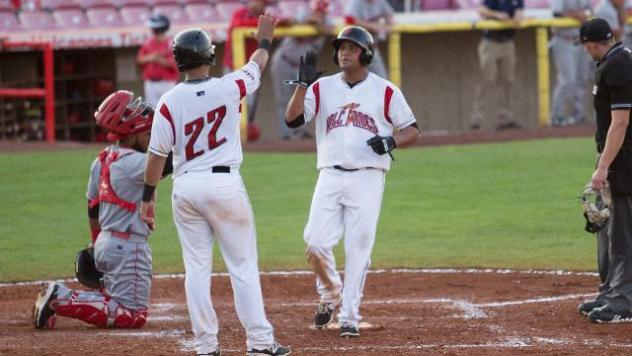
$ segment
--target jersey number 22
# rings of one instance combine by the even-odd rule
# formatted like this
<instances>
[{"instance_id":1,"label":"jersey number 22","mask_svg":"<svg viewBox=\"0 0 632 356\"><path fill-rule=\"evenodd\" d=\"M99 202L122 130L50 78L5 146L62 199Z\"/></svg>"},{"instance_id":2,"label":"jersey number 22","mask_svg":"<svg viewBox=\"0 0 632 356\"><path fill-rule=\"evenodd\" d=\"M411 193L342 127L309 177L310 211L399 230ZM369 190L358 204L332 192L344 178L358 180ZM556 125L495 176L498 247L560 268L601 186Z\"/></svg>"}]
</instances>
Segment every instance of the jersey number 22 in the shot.
<instances>
[{"instance_id":1,"label":"jersey number 22","mask_svg":"<svg viewBox=\"0 0 632 356\"><path fill-rule=\"evenodd\" d=\"M188 161L204 153L204 150L194 151L195 143L203 129L205 124L212 125L208 134L208 149L212 150L226 142L226 138L224 137L218 140L216 136L218 130L226 114L226 106L222 105L206 114L206 121L202 116L190 122L185 125L185 135L190 136L185 149L187 162Z\"/></svg>"}]
</instances>

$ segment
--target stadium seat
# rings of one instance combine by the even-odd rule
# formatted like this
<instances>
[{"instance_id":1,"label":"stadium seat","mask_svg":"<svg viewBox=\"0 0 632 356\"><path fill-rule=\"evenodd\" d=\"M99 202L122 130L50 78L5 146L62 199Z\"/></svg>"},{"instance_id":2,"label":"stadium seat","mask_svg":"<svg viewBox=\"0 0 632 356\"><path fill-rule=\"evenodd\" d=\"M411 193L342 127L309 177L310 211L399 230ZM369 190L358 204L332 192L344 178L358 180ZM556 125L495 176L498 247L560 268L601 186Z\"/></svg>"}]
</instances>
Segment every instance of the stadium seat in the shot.
<instances>
[{"instance_id":1,"label":"stadium seat","mask_svg":"<svg viewBox=\"0 0 632 356\"><path fill-rule=\"evenodd\" d=\"M421 3L421 9L425 11L432 10L442 10L451 9L452 7L452 1L450 0L422 0Z\"/></svg>"},{"instance_id":2,"label":"stadium seat","mask_svg":"<svg viewBox=\"0 0 632 356\"><path fill-rule=\"evenodd\" d=\"M290 18L294 18L302 11L308 7L308 3L304 1L300 0L286 0L284 1L280 1L277 6L281 17Z\"/></svg>"},{"instance_id":3,"label":"stadium seat","mask_svg":"<svg viewBox=\"0 0 632 356\"><path fill-rule=\"evenodd\" d=\"M82 1L78 0L41 0L41 8L44 9L54 10L58 9L67 8L77 8L81 7L82 3Z\"/></svg>"},{"instance_id":4,"label":"stadium seat","mask_svg":"<svg viewBox=\"0 0 632 356\"><path fill-rule=\"evenodd\" d=\"M219 20L222 21L230 21L234 12L243 6L241 3L231 2L222 2L224 3L219 3L216 5L216 9L219 16Z\"/></svg>"},{"instance_id":5,"label":"stadium seat","mask_svg":"<svg viewBox=\"0 0 632 356\"><path fill-rule=\"evenodd\" d=\"M194 23L199 23L218 22L220 17L216 10L214 6L213 6L208 3L190 3L184 6L184 10L188 16L189 20Z\"/></svg>"},{"instance_id":6,"label":"stadium seat","mask_svg":"<svg viewBox=\"0 0 632 356\"><path fill-rule=\"evenodd\" d=\"M83 27L88 25L87 20L83 12L80 8L59 8L53 12L53 17L58 28L59 27L66 28L79 27Z\"/></svg>"},{"instance_id":7,"label":"stadium seat","mask_svg":"<svg viewBox=\"0 0 632 356\"><path fill-rule=\"evenodd\" d=\"M10 10L0 10L0 32L7 31L7 32L19 30L21 29L15 14L13 10L9 9Z\"/></svg>"},{"instance_id":8,"label":"stadium seat","mask_svg":"<svg viewBox=\"0 0 632 356\"><path fill-rule=\"evenodd\" d=\"M161 4L154 6L153 13L158 13L166 15L169 18L170 22L175 24L188 23L189 20L186 14L183 10L181 6L177 4Z\"/></svg>"},{"instance_id":9,"label":"stadium seat","mask_svg":"<svg viewBox=\"0 0 632 356\"><path fill-rule=\"evenodd\" d=\"M128 25L141 26L145 26L145 22L149 19L151 13L148 6L144 5L125 5L120 9L120 13L124 23Z\"/></svg>"},{"instance_id":10,"label":"stadium seat","mask_svg":"<svg viewBox=\"0 0 632 356\"><path fill-rule=\"evenodd\" d=\"M13 5L11 1L7 0L0 0L0 11L12 11L16 10L15 6Z\"/></svg>"},{"instance_id":11,"label":"stadium seat","mask_svg":"<svg viewBox=\"0 0 632 356\"><path fill-rule=\"evenodd\" d=\"M54 21L51 14L45 11L23 11L18 14L22 28L29 30L36 30L49 29L54 27Z\"/></svg>"},{"instance_id":12,"label":"stadium seat","mask_svg":"<svg viewBox=\"0 0 632 356\"><path fill-rule=\"evenodd\" d=\"M111 27L118 26L122 25L122 21L120 16L118 12L114 7L94 7L86 10L86 14L89 24L94 27Z\"/></svg>"},{"instance_id":13,"label":"stadium seat","mask_svg":"<svg viewBox=\"0 0 632 356\"><path fill-rule=\"evenodd\" d=\"M88 9L92 8L105 7L119 7L121 4L121 0L83 0L82 3L83 8Z\"/></svg>"}]
</instances>

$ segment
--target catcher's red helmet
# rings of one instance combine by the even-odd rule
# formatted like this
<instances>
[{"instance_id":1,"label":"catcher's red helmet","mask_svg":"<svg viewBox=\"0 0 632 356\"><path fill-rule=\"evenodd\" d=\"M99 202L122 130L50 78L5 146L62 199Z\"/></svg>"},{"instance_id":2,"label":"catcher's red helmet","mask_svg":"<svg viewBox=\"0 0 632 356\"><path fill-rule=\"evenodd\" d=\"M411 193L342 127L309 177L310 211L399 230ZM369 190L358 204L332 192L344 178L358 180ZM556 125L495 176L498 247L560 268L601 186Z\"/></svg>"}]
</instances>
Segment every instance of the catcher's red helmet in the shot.
<instances>
[{"instance_id":1,"label":"catcher's red helmet","mask_svg":"<svg viewBox=\"0 0 632 356\"><path fill-rule=\"evenodd\" d=\"M310 7L313 11L317 11L325 13L327 13L329 9L330 4L330 0L312 0L310 3Z\"/></svg>"},{"instance_id":2,"label":"catcher's red helmet","mask_svg":"<svg viewBox=\"0 0 632 356\"><path fill-rule=\"evenodd\" d=\"M113 93L103 101L95 113L96 123L101 127L108 130L107 139L111 141L119 140L129 135L140 133L150 130L152 125L153 120L154 108L141 97L135 99L132 92L124 90L120 90Z\"/></svg>"}]
</instances>

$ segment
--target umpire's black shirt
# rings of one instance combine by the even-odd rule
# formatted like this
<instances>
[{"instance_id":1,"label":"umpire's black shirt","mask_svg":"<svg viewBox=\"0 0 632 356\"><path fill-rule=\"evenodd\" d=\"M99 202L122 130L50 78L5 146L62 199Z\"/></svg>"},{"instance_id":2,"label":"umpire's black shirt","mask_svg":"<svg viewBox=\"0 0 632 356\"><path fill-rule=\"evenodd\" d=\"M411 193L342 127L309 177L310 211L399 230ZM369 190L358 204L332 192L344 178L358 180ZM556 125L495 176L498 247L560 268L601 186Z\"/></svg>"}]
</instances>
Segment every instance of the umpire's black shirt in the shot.
<instances>
[{"instance_id":1,"label":"umpire's black shirt","mask_svg":"<svg viewBox=\"0 0 632 356\"><path fill-rule=\"evenodd\" d=\"M595 83L593 88L594 104L596 115L597 130L595 138L598 152L603 152L609 127L611 123L611 110L632 110L632 51L618 42L611 48L597 65L597 70L595 76ZM612 192L616 194L632 194L632 124L628 124L623 144L619 152L610 166L608 177Z\"/></svg>"}]
</instances>

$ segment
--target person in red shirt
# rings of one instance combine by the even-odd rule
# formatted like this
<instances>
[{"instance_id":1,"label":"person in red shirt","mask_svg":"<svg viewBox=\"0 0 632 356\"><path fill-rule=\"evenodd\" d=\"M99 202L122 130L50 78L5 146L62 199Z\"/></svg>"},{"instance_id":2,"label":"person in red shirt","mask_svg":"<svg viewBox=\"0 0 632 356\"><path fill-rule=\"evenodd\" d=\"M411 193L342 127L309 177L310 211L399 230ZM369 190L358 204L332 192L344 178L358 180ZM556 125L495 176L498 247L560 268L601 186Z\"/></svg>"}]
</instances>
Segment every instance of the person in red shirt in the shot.
<instances>
[{"instance_id":1,"label":"person in red shirt","mask_svg":"<svg viewBox=\"0 0 632 356\"><path fill-rule=\"evenodd\" d=\"M169 19L164 15L158 14L151 17L147 25L153 31L153 36L142 45L137 56L137 62L141 67L144 84L144 95L146 99L151 105L155 106L162 95L170 89L175 86L179 78L179 74L177 68L171 49L171 39L166 34L170 26Z\"/></svg>"},{"instance_id":2,"label":"person in red shirt","mask_svg":"<svg viewBox=\"0 0 632 356\"><path fill-rule=\"evenodd\" d=\"M268 6L276 3L276 0L249 0L244 6L236 10L233 14L228 29L224 53L224 74L233 72L232 39L232 30L236 27L257 27L259 16L265 13ZM256 109L257 91L247 96L248 120L248 141L256 141L259 136L260 129L254 122L254 112ZM250 38L246 40L246 54L245 58L249 58L256 49L258 45L255 39ZM280 20L279 25L288 25L288 20Z\"/></svg>"}]
</instances>

